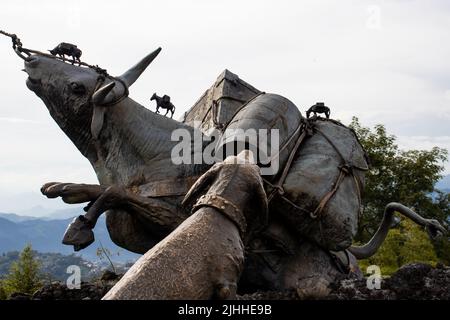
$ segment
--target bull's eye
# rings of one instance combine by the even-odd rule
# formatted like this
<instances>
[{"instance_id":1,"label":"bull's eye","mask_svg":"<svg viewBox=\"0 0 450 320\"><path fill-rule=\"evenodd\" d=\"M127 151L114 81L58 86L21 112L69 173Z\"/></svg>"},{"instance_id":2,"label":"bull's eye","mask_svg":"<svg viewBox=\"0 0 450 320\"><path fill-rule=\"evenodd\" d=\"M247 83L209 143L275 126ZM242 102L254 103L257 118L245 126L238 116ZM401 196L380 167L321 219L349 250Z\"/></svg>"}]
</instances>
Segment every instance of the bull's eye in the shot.
<instances>
[{"instance_id":1,"label":"bull's eye","mask_svg":"<svg viewBox=\"0 0 450 320\"><path fill-rule=\"evenodd\" d=\"M81 95L85 94L86 90L85 86L81 84L74 82L73 81L70 85L71 90L74 94Z\"/></svg>"}]
</instances>

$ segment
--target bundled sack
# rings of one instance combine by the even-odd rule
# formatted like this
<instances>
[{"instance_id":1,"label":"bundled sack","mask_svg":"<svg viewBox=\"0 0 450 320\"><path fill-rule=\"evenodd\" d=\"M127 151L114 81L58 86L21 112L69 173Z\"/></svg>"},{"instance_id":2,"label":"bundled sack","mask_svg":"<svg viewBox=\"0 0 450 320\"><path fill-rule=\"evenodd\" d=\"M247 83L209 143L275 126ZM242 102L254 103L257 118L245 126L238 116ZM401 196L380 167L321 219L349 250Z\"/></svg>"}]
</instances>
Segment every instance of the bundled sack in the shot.
<instances>
[{"instance_id":1,"label":"bundled sack","mask_svg":"<svg viewBox=\"0 0 450 320\"><path fill-rule=\"evenodd\" d=\"M368 158L354 131L336 121L319 118L314 119L305 119L304 138L296 151L291 164L288 169L286 177L278 183L283 187L279 190L272 188L274 195L270 205L271 214L275 214L283 220L299 234L315 242L324 248L337 251L348 248L351 244L357 230L359 216L361 212L361 199L365 181L365 173L368 169Z\"/></svg>"},{"instance_id":2,"label":"bundled sack","mask_svg":"<svg viewBox=\"0 0 450 320\"><path fill-rule=\"evenodd\" d=\"M353 131L337 121L319 118L305 119L294 104L284 97L273 94L260 93L239 108L224 126L225 131L216 148L216 154L221 153L225 156L223 150L232 145L234 141L244 141L246 137L232 131L236 129L268 129L279 129L279 154L268 154L262 158L271 158L277 160L277 166L271 166L275 169L271 174L263 176L270 205L270 217L284 221L298 236L310 239L325 249L338 251L349 247L356 232L361 208L361 198L364 187L364 178L368 165L366 154ZM271 139L267 139L268 147L269 151Z\"/></svg>"}]
</instances>

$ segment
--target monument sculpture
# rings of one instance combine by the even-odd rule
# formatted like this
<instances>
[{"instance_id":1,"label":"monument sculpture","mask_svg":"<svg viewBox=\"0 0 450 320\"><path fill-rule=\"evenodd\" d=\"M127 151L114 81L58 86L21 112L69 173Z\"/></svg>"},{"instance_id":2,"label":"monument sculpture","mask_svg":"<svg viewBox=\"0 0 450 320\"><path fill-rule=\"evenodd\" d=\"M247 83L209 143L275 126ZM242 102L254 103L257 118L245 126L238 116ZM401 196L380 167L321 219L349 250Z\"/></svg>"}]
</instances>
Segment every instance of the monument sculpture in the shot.
<instances>
[{"instance_id":1,"label":"monument sculpture","mask_svg":"<svg viewBox=\"0 0 450 320\"><path fill-rule=\"evenodd\" d=\"M364 175L369 162L354 132L335 120L319 117L305 118L291 101L278 95L261 92L226 70L180 122L148 110L129 97L129 89L160 52L160 47L118 77L110 76L104 69L81 62L79 66L70 64L68 60L25 48L21 44L14 49L24 61L28 88L41 98L55 121L83 155L89 160L98 177L99 185L52 182L46 183L40 191L49 198L61 197L67 204L87 203L86 213L74 219L64 235L63 243L81 250L93 242L95 225L100 215L106 212L106 222L111 239L118 245L128 250L144 254L103 299L233 299L237 292L295 289L303 297L319 297L327 294L329 283L343 276L362 276L356 261L374 254L396 221L392 213L399 212L425 227L432 236L446 231L436 220L423 218L412 210L398 203L388 204L380 228L368 244L360 247L352 246L360 214ZM215 151L217 155L242 137L238 135L225 135L227 129L278 129L280 144L277 154L265 154L266 158L279 164L272 174L261 175L263 168L256 154L260 147L253 145L216 163L172 163L172 152L178 142L171 139L171 132L181 129L193 135L207 135L214 127L221 133ZM204 152L206 145L196 146L192 143L192 156Z\"/></svg>"}]
</instances>

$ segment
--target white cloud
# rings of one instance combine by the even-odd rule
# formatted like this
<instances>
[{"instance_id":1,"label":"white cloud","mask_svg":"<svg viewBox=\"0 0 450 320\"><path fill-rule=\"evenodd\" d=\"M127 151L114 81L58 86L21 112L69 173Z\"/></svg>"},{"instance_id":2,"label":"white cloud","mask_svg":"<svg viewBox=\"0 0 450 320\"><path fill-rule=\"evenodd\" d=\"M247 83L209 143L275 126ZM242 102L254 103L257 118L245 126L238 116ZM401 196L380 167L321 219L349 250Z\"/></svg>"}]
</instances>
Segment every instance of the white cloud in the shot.
<instances>
[{"instance_id":1,"label":"white cloud","mask_svg":"<svg viewBox=\"0 0 450 320\"><path fill-rule=\"evenodd\" d=\"M400 148L404 150L430 150L434 147L437 147L445 149L450 153L450 136L398 136L397 141ZM450 174L450 160L445 163L446 168L445 170L445 174Z\"/></svg>"}]
</instances>

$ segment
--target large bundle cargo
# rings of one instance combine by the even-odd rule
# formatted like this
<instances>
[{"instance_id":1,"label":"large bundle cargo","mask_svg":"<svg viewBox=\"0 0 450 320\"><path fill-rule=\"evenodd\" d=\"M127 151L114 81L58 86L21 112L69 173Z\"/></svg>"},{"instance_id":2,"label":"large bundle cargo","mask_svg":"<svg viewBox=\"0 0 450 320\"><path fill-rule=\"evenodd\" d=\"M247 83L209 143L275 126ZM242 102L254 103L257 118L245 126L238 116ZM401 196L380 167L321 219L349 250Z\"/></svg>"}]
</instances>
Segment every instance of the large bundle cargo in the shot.
<instances>
[{"instance_id":1,"label":"large bundle cargo","mask_svg":"<svg viewBox=\"0 0 450 320\"><path fill-rule=\"evenodd\" d=\"M186 112L184 116L183 122L194 127L194 122L201 122L201 130L206 133L211 129L221 129L221 124L227 123L239 108L246 102L260 93L260 91L241 79L235 74L225 69L218 77L214 84L204 93L191 109Z\"/></svg>"},{"instance_id":2,"label":"large bundle cargo","mask_svg":"<svg viewBox=\"0 0 450 320\"><path fill-rule=\"evenodd\" d=\"M319 119L307 122L309 134L300 145L290 166L285 180L281 182L283 194L277 193L271 201L271 212L279 215L298 233L308 238L321 246L330 250L338 251L349 247L357 231L358 219L362 209L361 200L365 182L365 172L368 168L368 163L366 155L355 134L352 130L335 121L323 119Z\"/></svg>"},{"instance_id":3,"label":"large bundle cargo","mask_svg":"<svg viewBox=\"0 0 450 320\"><path fill-rule=\"evenodd\" d=\"M263 176L270 205L270 216L274 219L280 220L300 237L308 238L322 247L331 250L341 250L349 247L356 232L361 208L361 198L364 187L364 175L369 166L366 155L354 132L337 121L315 117L311 119L304 118L295 105L286 98L277 95L261 93L228 71L225 71L189 112L185 115L185 122L192 125L196 121L202 121L201 129L206 132L213 127L220 130L231 129L278 129L280 138L277 170L268 175ZM232 132L222 135L216 150L220 150L234 140L240 141L242 137ZM233 97L225 99L220 97Z\"/></svg>"}]
</instances>

